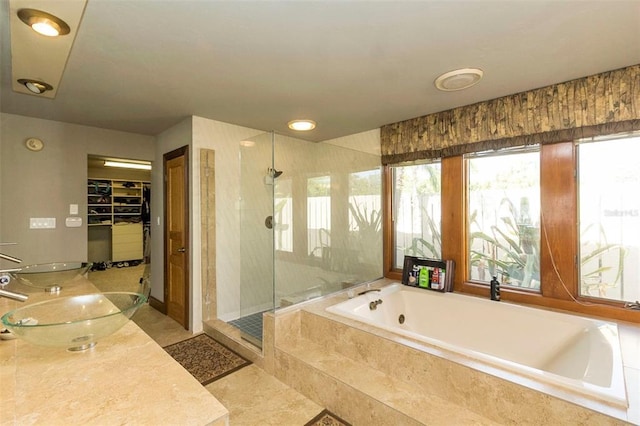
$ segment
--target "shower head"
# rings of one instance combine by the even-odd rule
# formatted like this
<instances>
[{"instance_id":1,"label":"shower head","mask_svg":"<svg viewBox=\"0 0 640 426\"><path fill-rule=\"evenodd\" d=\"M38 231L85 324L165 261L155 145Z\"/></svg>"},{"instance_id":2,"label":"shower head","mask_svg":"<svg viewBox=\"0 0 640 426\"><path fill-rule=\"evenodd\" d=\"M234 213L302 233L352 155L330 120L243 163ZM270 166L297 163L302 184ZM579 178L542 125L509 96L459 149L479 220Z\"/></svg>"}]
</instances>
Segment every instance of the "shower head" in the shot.
<instances>
[{"instance_id":1,"label":"shower head","mask_svg":"<svg viewBox=\"0 0 640 426\"><path fill-rule=\"evenodd\" d=\"M278 178L283 172L284 171L279 171L273 168L269 168L268 171L269 176L270 176L273 178Z\"/></svg>"}]
</instances>

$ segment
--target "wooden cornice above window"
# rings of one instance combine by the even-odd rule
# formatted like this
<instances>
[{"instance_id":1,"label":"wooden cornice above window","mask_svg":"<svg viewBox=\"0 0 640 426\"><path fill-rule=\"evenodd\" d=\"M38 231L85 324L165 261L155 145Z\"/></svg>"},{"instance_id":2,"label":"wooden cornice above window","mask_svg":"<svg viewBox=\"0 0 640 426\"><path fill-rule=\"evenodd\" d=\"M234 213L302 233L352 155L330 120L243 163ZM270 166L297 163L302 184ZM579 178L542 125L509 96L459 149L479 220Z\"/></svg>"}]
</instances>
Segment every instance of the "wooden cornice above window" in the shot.
<instances>
[{"instance_id":1,"label":"wooden cornice above window","mask_svg":"<svg viewBox=\"0 0 640 426\"><path fill-rule=\"evenodd\" d=\"M422 159L446 157L468 153L523 145L551 143L636 130L640 130L640 65L632 66L479 103L382 126L381 133L382 164L391 164Z\"/></svg>"}]
</instances>

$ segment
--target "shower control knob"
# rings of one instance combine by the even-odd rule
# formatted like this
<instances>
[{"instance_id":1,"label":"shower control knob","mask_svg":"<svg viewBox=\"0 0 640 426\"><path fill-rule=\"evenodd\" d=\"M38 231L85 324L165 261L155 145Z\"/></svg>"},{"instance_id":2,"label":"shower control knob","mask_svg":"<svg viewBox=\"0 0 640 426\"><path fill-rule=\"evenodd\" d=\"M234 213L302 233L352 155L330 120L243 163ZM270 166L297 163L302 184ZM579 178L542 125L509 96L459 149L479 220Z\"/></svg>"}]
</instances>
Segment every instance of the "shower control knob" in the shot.
<instances>
[{"instance_id":1,"label":"shower control knob","mask_svg":"<svg viewBox=\"0 0 640 426\"><path fill-rule=\"evenodd\" d=\"M265 220L265 225L268 229L272 229L273 227L273 216L267 216Z\"/></svg>"}]
</instances>

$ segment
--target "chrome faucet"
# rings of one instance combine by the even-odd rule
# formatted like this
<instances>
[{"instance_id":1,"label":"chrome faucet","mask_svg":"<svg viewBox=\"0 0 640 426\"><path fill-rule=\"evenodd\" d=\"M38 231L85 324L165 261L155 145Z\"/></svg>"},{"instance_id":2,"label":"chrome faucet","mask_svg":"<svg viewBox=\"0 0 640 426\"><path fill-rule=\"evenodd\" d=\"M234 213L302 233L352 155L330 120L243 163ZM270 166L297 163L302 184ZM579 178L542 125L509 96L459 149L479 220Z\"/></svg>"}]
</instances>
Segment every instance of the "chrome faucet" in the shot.
<instances>
[{"instance_id":1,"label":"chrome faucet","mask_svg":"<svg viewBox=\"0 0 640 426\"><path fill-rule=\"evenodd\" d=\"M0 258L3 259L11 261L15 263L20 263L23 261L22 260L16 257L7 255L2 253L0 253ZM16 245L16 243L4 243L0 242L0 246L9 245ZM2 270L1 272L14 272L15 270L8 271Z\"/></svg>"},{"instance_id":2,"label":"chrome faucet","mask_svg":"<svg viewBox=\"0 0 640 426\"><path fill-rule=\"evenodd\" d=\"M0 258L8 260L16 263L20 263L21 261L21 259L1 253L0 254Z\"/></svg>"},{"instance_id":3,"label":"chrome faucet","mask_svg":"<svg viewBox=\"0 0 640 426\"><path fill-rule=\"evenodd\" d=\"M3 297L22 302L26 301L28 299L28 295L21 293L0 288L0 297Z\"/></svg>"},{"instance_id":4,"label":"chrome faucet","mask_svg":"<svg viewBox=\"0 0 640 426\"><path fill-rule=\"evenodd\" d=\"M11 279L8 273L14 272L18 272L22 269L18 268L12 268L8 269L0 269L0 297L4 297L15 300L23 302L27 300L28 296L22 293L21 293L3 289L10 281ZM23 261L21 259L1 253L0 254L0 258L16 263L20 263ZM16 243L0 243L0 246L5 245L13 245Z\"/></svg>"}]
</instances>

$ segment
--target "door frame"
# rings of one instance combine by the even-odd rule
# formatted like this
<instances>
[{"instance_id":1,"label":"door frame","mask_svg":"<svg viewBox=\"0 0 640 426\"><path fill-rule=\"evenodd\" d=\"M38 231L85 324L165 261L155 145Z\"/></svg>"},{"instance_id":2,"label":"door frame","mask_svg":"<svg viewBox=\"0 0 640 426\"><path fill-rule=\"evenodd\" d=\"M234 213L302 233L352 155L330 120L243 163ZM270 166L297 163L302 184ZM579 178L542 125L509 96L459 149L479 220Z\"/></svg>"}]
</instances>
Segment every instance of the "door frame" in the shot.
<instances>
[{"instance_id":1,"label":"door frame","mask_svg":"<svg viewBox=\"0 0 640 426\"><path fill-rule=\"evenodd\" d=\"M164 273L163 288L165 312L168 305L169 291L169 287L168 283L169 277L169 262L168 255L169 237L167 231L167 215L168 209L167 204L167 162L175 158L182 156L184 157L184 203L183 207L184 211L185 241L187 248L185 255L185 317L184 319L185 329L189 329L191 308L190 291L191 285L190 281L191 275L190 271L191 265L190 234L189 230L190 224L190 204L189 181L189 147L187 145L163 154L163 216L164 220L163 233L163 247Z\"/></svg>"}]
</instances>

